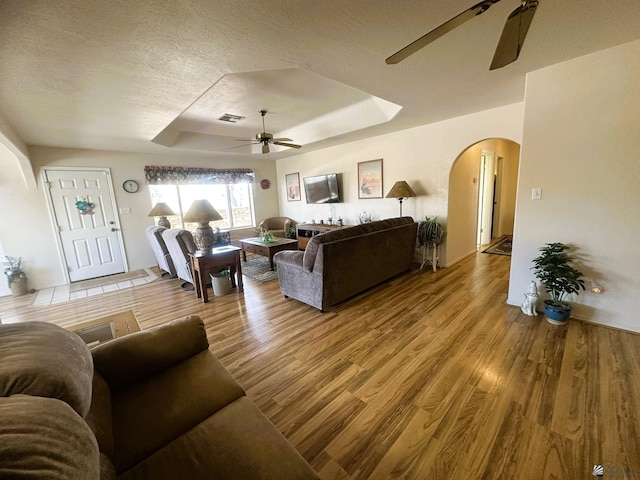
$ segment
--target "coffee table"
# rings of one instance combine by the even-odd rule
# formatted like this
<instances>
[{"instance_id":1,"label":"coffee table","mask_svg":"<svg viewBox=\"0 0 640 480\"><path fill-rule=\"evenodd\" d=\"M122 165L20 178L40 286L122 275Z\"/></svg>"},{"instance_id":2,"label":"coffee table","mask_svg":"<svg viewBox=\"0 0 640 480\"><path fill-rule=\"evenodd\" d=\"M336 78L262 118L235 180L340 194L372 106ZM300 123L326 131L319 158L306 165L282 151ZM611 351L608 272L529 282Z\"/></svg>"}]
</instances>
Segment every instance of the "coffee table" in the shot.
<instances>
[{"instance_id":1,"label":"coffee table","mask_svg":"<svg viewBox=\"0 0 640 480\"><path fill-rule=\"evenodd\" d=\"M100 343L130 334L141 330L139 325L132 311L127 311L118 313L66 327L77 334L89 345Z\"/></svg>"},{"instance_id":2,"label":"coffee table","mask_svg":"<svg viewBox=\"0 0 640 480\"><path fill-rule=\"evenodd\" d=\"M270 268L273 272L274 268L273 257L277 252L285 250L298 250L298 242L296 239L278 238L276 240L268 242L263 241L258 237L254 237L240 240L242 251L243 261L246 261L246 252L252 253L268 257Z\"/></svg>"}]
</instances>

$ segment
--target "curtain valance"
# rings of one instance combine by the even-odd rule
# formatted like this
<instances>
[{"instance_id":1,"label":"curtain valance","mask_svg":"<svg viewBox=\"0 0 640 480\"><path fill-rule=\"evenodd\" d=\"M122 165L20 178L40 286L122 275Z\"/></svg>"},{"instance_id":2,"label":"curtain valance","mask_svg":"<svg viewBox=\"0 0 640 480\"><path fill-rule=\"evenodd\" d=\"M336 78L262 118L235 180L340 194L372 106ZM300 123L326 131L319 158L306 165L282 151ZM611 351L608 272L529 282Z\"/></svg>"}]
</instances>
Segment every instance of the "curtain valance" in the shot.
<instances>
[{"instance_id":1,"label":"curtain valance","mask_svg":"<svg viewBox=\"0 0 640 480\"><path fill-rule=\"evenodd\" d=\"M154 166L144 166L146 184L152 185L167 185L210 184L221 184L250 183L254 181L254 174L252 170L248 169L218 169L195 167L176 167Z\"/></svg>"}]
</instances>

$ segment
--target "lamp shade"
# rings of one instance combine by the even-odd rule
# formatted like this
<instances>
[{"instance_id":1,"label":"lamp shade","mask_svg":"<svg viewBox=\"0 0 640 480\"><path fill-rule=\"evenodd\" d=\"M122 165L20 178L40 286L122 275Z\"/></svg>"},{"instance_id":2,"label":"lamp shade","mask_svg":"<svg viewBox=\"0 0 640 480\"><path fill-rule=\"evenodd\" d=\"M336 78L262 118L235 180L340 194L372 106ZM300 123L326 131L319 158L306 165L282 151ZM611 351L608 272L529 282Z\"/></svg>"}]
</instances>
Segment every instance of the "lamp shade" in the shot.
<instances>
[{"instance_id":1,"label":"lamp shade","mask_svg":"<svg viewBox=\"0 0 640 480\"><path fill-rule=\"evenodd\" d=\"M396 198L399 200L400 208L400 217L402 217L402 205L403 199L416 196L415 192L411 188L406 181L397 181L393 186L386 196L386 198Z\"/></svg>"},{"instance_id":2,"label":"lamp shade","mask_svg":"<svg viewBox=\"0 0 640 480\"><path fill-rule=\"evenodd\" d=\"M158 202L152 209L147 216L155 216L159 217L158 225L167 228L171 228L171 225L169 221L166 217L168 215L176 215L173 211L166 203L162 202Z\"/></svg>"},{"instance_id":3,"label":"lamp shade","mask_svg":"<svg viewBox=\"0 0 640 480\"><path fill-rule=\"evenodd\" d=\"M162 202L157 202L154 206L150 212L149 212L148 216L160 216L175 215L175 213L166 203Z\"/></svg>"},{"instance_id":4,"label":"lamp shade","mask_svg":"<svg viewBox=\"0 0 640 480\"><path fill-rule=\"evenodd\" d=\"M183 218L185 222L196 222L201 223L205 222L222 220L223 218L210 203L207 199L202 199L200 200L195 200Z\"/></svg>"},{"instance_id":5,"label":"lamp shade","mask_svg":"<svg viewBox=\"0 0 640 480\"><path fill-rule=\"evenodd\" d=\"M415 197L416 195L415 193L406 181L397 181L393 186L386 196L386 198L404 198Z\"/></svg>"}]
</instances>

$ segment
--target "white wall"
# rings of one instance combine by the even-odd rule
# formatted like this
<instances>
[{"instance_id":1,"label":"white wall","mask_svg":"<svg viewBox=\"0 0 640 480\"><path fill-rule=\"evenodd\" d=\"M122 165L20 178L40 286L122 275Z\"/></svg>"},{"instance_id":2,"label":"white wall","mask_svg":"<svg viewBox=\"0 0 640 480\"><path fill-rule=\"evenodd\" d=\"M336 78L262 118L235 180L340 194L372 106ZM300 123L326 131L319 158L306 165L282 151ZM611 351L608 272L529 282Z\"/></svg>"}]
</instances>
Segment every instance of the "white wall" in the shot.
<instances>
[{"instance_id":1,"label":"white wall","mask_svg":"<svg viewBox=\"0 0 640 480\"><path fill-rule=\"evenodd\" d=\"M532 278L531 261L538 253L538 248L548 242L562 242L577 245L581 256L581 270L604 287L604 294L583 293L575 299L574 317L589 321L640 332L640 256L638 246L640 235L640 105L638 89L640 85L640 41L636 41L531 73L527 77L524 125L509 296L508 303L519 305ZM531 200L532 187L542 187L542 200Z\"/></svg>"},{"instance_id":2,"label":"white wall","mask_svg":"<svg viewBox=\"0 0 640 480\"><path fill-rule=\"evenodd\" d=\"M201 156L161 155L36 147L30 147L30 156L38 182L37 189L29 189L20 181L16 181L21 175L17 162L2 162L3 167L0 171L0 204L2 208L2 221L0 225L0 240L7 255L22 257L24 267L29 279L29 287L38 289L65 284L62 259L56 246L56 234L47 207L46 192L42 184L42 166L109 167L111 171L118 208L131 208L131 214L120 214L119 218L129 269L133 270L147 267L157 264L144 234L144 229L155 221L147 215L152 207L147 186L144 182L144 165L153 165L232 168L252 168L257 179L253 190L256 208L255 213L257 219L277 215L278 207L275 168L274 162L261 157L251 161L233 162L217 162ZM136 179L141 186L139 192L132 194L127 193L121 188L125 179ZM264 178L269 179L273 186L267 190L262 190L258 182Z\"/></svg>"},{"instance_id":3,"label":"white wall","mask_svg":"<svg viewBox=\"0 0 640 480\"><path fill-rule=\"evenodd\" d=\"M519 143L521 139L523 111L523 104L518 103L445 121L388 134L322 150L298 155L277 161L277 170L281 214L292 218L299 222L342 217L346 224L355 224L359 213L365 211L373 214L376 220L400 215L397 199L358 199L357 182L357 162L383 158L383 194L386 195L396 181L406 179L418 196L407 200L403 204L403 215L408 215L417 220L423 220L425 216L436 216L446 225L448 204L449 174L452 164L464 149L481 140L494 137L507 138ZM343 203L330 205L308 205L302 191L302 200L297 202L287 202L284 180L285 174L299 172L301 181L303 177L329 173L341 173L343 178ZM446 243L440 256L443 266L447 262ZM459 233L454 230L447 233L446 242L451 241Z\"/></svg>"}]
</instances>

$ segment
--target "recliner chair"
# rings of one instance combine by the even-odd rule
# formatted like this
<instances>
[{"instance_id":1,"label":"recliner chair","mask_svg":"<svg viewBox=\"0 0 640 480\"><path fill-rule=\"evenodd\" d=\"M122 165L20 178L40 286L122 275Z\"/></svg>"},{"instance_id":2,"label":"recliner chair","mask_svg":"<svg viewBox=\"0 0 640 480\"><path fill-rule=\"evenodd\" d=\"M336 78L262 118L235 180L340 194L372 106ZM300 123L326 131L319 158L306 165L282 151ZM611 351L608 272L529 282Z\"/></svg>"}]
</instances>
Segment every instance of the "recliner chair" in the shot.
<instances>
[{"instance_id":1,"label":"recliner chair","mask_svg":"<svg viewBox=\"0 0 640 480\"><path fill-rule=\"evenodd\" d=\"M164 277L169 277L173 278L177 276L175 268L169 252L165 243L162 237L162 232L167 228L155 225L146 228L145 233L156 258L159 268L165 272L161 275Z\"/></svg>"},{"instance_id":2,"label":"recliner chair","mask_svg":"<svg viewBox=\"0 0 640 480\"><path fill-rule=\"evenodd\" d=\"M174 265L177 277L185 281L181 286L186 289L193 289L193 279L189 254L196 252L197 248L191 232L181 229L165 229L162 233L162 237L165 243Z\"/></svg>"},{"instance_id":3,"label":"recliner chair","mask_svg":"<svg viewBox=\"0 0 640 480\"><path fill-rule=\"evenodd\" d=\"M289 217L271 217L267 218L260 222L259 227L262 230L267 230L271 232L274 236L283 238L287 238L287 234L289 231L290 227L297 223Z\"/></svg>"}]
</instances>

